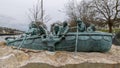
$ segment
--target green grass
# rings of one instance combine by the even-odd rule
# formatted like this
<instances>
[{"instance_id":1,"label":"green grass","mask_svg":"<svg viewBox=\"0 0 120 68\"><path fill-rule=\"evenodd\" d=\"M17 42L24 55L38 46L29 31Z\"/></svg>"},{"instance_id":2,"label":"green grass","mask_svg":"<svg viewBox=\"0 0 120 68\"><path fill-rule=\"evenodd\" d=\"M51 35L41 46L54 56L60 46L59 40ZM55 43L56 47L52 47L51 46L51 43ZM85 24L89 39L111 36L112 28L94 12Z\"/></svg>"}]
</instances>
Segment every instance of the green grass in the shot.
<instances>
[{"instance_id":1,"label":"green grass","mask_svg":"<svg viewBox=\"0 0 120 68\"><path fill-rule=\"evenodd\" d=\"M113 33L117 33L120 32L120 29L116 28L118 29L113 29ZM105 32L109 32L109 30L101 29L97 31L100 31Z\"/></svg>"}]
</instances>

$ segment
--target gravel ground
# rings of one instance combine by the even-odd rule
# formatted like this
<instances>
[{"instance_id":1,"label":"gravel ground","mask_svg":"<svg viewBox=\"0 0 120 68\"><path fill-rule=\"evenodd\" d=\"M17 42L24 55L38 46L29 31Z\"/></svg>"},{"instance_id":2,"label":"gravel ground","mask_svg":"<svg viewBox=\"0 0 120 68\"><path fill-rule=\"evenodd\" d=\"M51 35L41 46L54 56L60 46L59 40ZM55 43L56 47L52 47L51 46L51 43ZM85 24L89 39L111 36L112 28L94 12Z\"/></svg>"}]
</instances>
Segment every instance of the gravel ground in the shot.
<instances>
[{"instance_id":1,"label":"gravel ground","mask_svg":"<svg viewBox=\"0 0 120 68\"><path fill-rule=\"evenodd\" d=\"M120 46L118 46L112 45L112 47L110 51L105 53L93 52L88 53L86 52L76 52L78 53L71 52L67 52L61 51L63 52L58 51L56 52L40 51L26 50L24 49L20 50L14 49L11 47L6 46L4 42L0 42L0 68L18 68L26 65L30 63L41 63L45 64L43 63L47 64L57 67L63 66L69 64L73 64L88 63L96 63L111 64L119 64L120 62Z\"/></svg>"}]
</instances>

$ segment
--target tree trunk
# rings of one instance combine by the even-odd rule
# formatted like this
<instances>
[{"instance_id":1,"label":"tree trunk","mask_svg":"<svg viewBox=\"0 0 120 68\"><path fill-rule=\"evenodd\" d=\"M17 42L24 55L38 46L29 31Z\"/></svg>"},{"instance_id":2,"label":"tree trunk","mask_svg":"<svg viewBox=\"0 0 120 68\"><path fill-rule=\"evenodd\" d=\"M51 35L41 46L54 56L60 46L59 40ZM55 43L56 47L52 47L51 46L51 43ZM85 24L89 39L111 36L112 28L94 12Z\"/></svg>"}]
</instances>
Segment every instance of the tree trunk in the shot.
<instances>
[{"instance_id":1,"label":"tree trunk","mask_svg":"<svg viewBox=\"0 0 120 68\"><path fill-rule=\"evenodd\" d=\"M109 33L112 33L112 23L110 21L108 24L109 29Z\"/></svg>"}]
</instances>

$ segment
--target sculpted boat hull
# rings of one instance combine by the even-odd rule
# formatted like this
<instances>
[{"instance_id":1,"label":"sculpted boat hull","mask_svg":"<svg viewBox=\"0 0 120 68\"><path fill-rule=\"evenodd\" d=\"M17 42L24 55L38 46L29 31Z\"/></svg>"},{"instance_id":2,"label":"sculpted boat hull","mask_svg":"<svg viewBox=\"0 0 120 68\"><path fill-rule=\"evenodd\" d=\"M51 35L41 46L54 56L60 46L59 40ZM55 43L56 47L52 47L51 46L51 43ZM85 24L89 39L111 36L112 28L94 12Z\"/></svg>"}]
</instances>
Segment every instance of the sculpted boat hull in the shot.
<instances>
[{"instance_id":1,"label":"sculpted boat hull","mask_svg":"<svg viewBox=\"0 0 120 68\"><path fill-rule=\"evenodd\" d=\"M43 25L36 25L36 22L34 22L30 24L28 32L24 33L26 34L24 35L20 38L11 40L8 38L6 40L8 45L11 46L15 46L19 48L17 49L22 48L33 49L37 50L41 50L58 51L68 51L75 52L73 51L78 52L106 52L110 50L112 43L112 34L109 33L97 32L94 25L92 24L87 27L85 24L85 23L78 19L74 24L76 24L76 26L74 27L70 27L67 22L64 22L61 26L57 24L54 24L52 28L50 29L52 30L49 34L48 32Z\"/></svg>"},{"instance_id":2,"label":"sculpted boat hull","mask_svg":"<svg viewBox=\"0 0 120 68\"><path fill-rule=\"evenodd\" d=\"M33 49L38 50L43 50L58 51L70 51L72 52L76 50L79 52L106 52L110 50L112 43L112 35L108 33L95 32L91 33L86 32L80 33L78 33L78 37L77 44L76 46L76 33L74 33L70 32L66 34L65 37L62 38L54 37L54 39L49 38L49 40L47 39L43 39L39 36L35 36L27 37L23 44L22 44L21 48ZM7 42L9 46L15 46L19 47L23 39L22 37L21 39L17 39L12 41ZM55 39L58 39L56 42ZM75 49L76 48L78 49Z\"/></svg>"}]
</instances>

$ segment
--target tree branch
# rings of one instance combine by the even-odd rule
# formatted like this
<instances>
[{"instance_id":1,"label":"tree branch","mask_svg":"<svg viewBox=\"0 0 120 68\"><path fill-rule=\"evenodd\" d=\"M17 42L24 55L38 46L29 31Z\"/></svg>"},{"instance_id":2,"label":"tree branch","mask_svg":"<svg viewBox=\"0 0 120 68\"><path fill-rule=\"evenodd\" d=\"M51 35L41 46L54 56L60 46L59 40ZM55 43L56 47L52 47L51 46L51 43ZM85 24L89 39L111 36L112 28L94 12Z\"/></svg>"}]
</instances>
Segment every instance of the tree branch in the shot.
<instances>
[{"instance_id":1,"label":"tree branch","mask_svg":"<svg viewBox=\"0 0 120 68\"><path fill-rule=\"evenodd\" d=\"M102 9L100 9L96 1L95 2L95 6L96 4L95 8L96 7L98 11L100 11L101 14L107 19L108 19L104 12L103 13Z\"/></svg>"}]
</instances>

